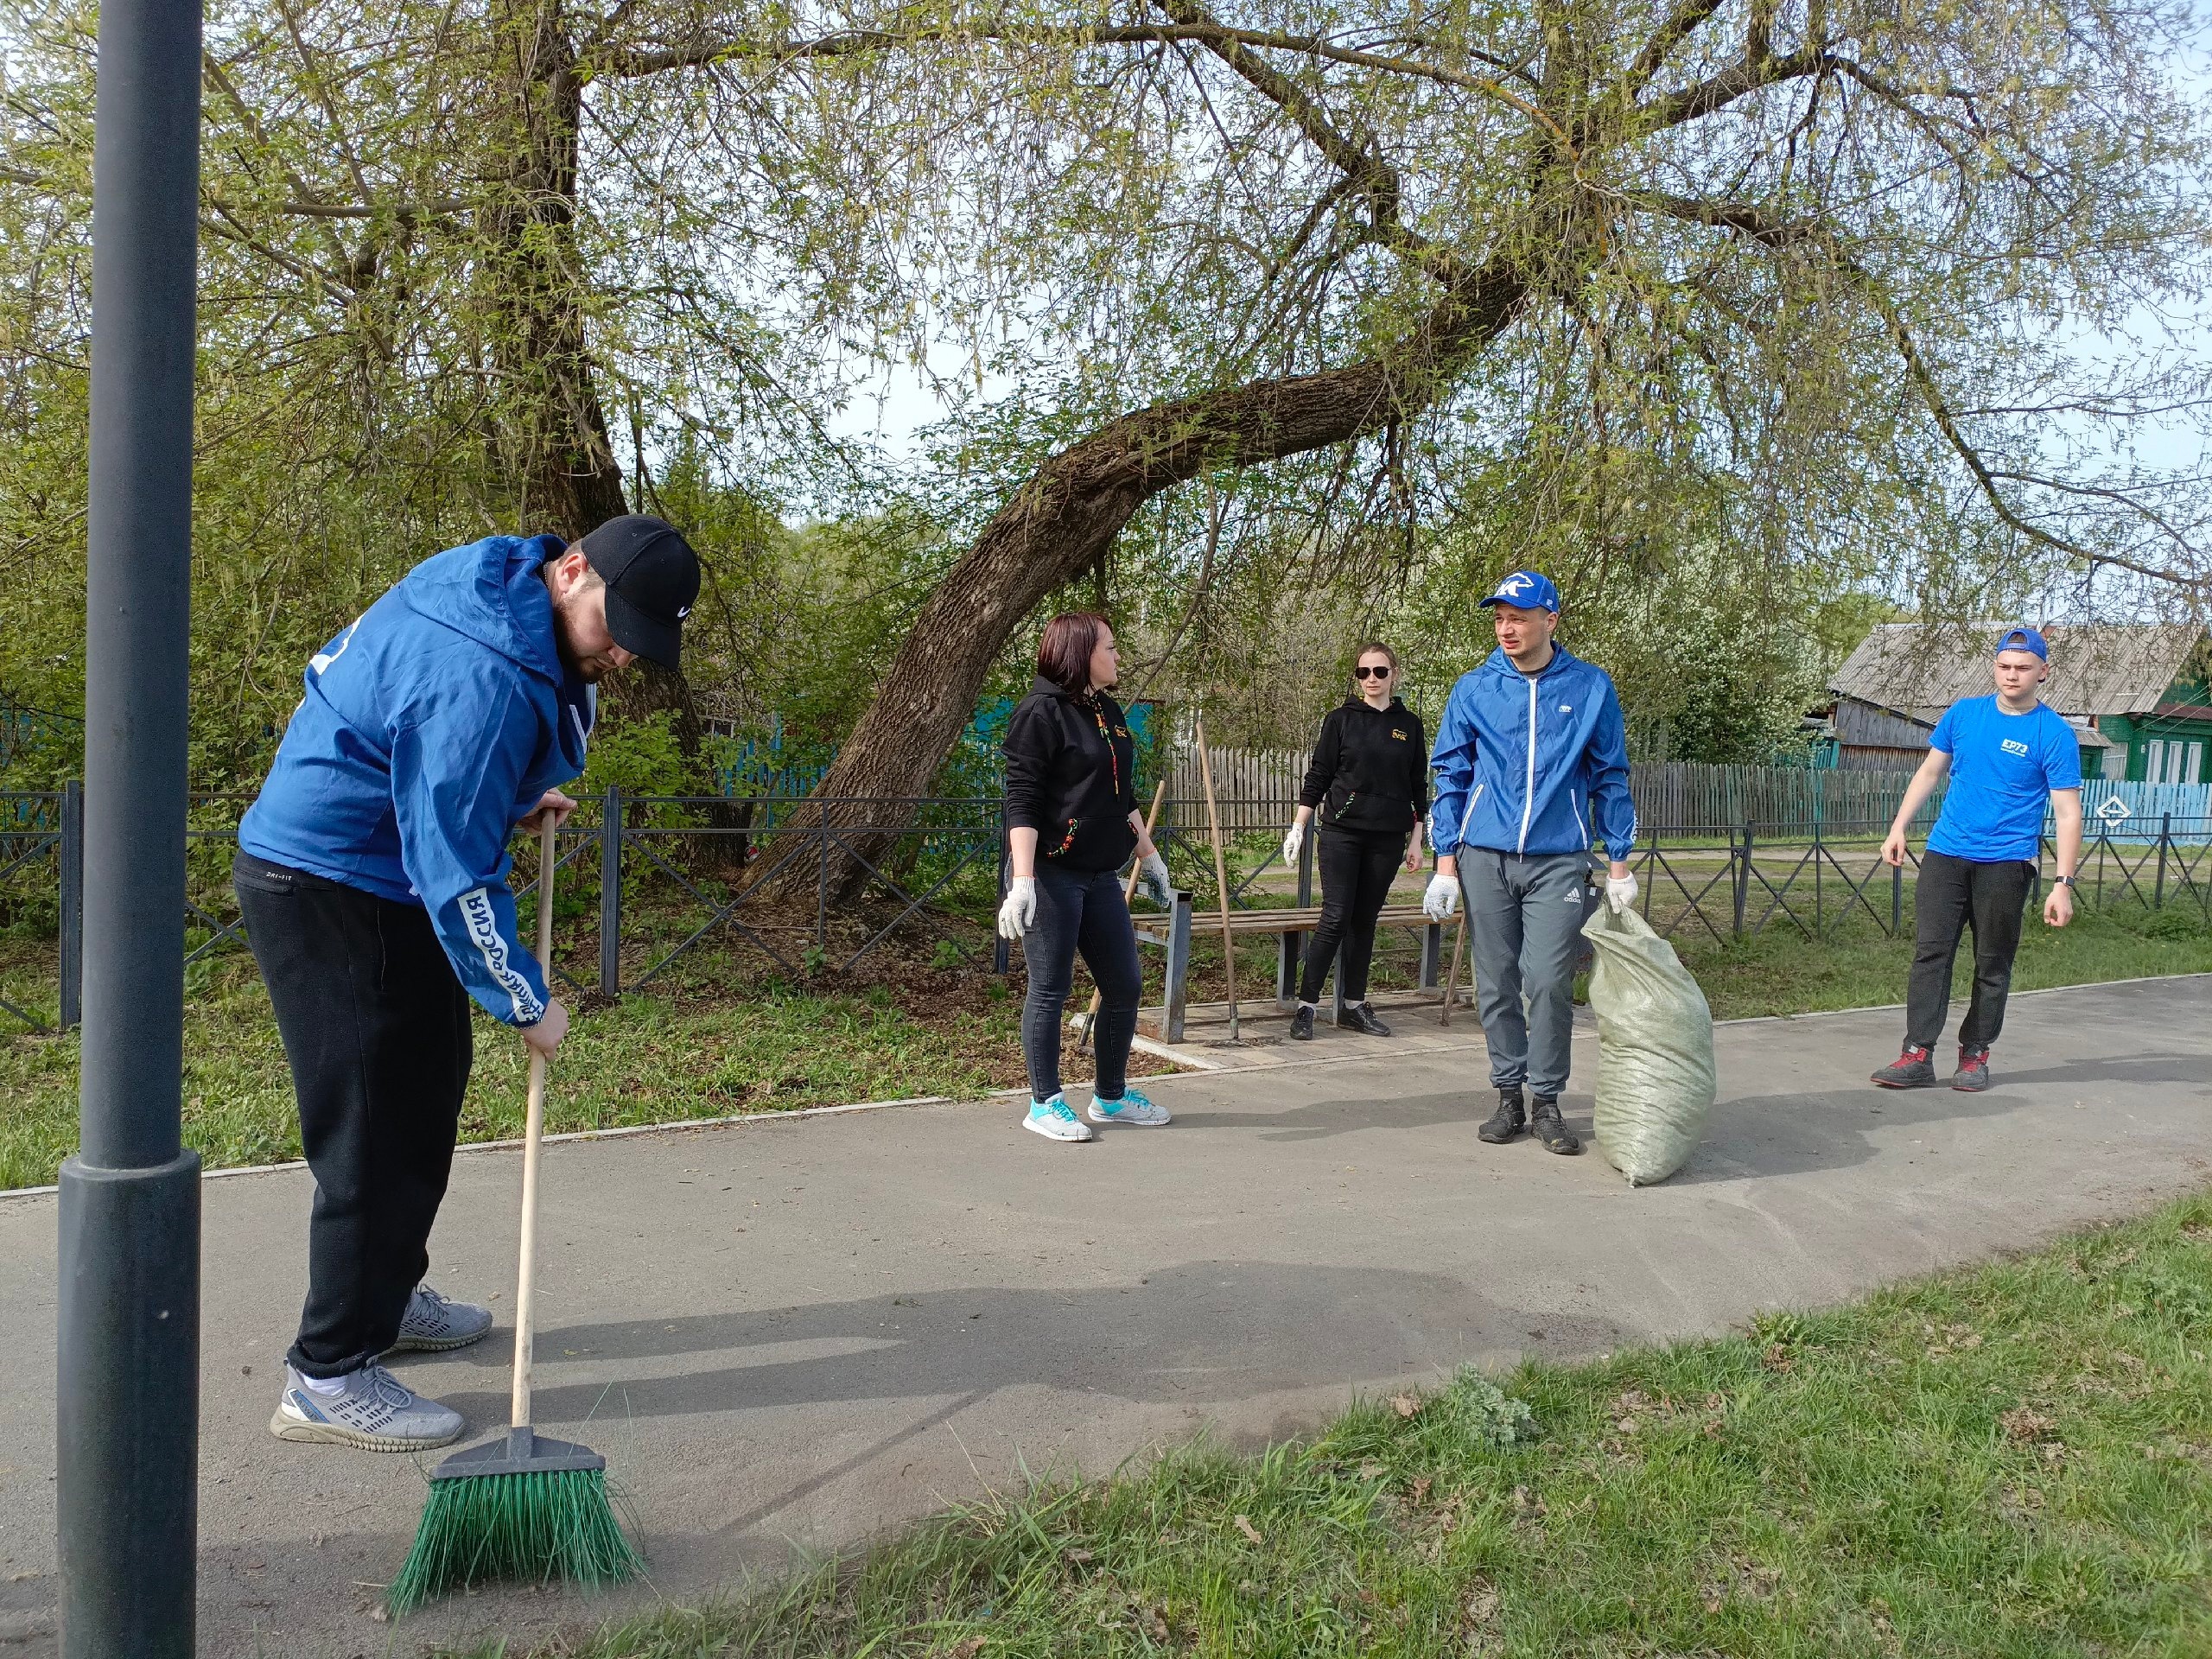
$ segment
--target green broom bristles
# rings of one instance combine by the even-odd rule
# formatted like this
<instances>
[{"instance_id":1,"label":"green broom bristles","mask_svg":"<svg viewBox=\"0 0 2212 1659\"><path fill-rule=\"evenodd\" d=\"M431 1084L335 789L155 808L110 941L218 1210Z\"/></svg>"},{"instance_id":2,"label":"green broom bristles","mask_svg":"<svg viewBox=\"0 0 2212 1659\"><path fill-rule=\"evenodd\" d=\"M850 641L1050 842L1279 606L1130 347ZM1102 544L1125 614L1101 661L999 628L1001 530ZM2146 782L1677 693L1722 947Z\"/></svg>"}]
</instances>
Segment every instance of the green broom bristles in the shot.
<instances>
[{"instance_id":1,"label":"green broom bristles","mask_svg":"<svg viewBox=\"0 0 2212 1659\"><path fill-rule=\"evenodd\" d=\"M423 1517L411 1554L388 1592L387 1607L395 1618L436 1597L486 1580L571 1580L588 1586L623 1581L642 1572L643 1560L625 1535L607 1490L604 1471L597 1469L480 1475L431 1481Z\"/></svg>"}]
</instances>

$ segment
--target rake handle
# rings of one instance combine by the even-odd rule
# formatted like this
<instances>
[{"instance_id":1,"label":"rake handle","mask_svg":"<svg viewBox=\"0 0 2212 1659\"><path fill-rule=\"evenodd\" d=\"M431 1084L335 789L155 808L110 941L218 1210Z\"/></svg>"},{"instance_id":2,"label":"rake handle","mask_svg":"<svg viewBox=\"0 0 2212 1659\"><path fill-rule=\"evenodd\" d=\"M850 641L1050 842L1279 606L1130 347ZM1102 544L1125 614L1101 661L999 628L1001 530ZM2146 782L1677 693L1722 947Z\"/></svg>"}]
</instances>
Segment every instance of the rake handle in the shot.
<instances>
[{"instance_id":1,"label":"rake handle","mask_svg":"<svg viewBox=\"0 0 2212 1659\"><path fill-rule=\"evenodd\" d=\"M1453 947L1445 981L1442 1006L1440 1015L1440 1026L1448 1027L1452 1012L1459 967L1465 942L1467 923L1464 903L1454 937Z\"/></svg>"},{"instance_id":2,"label":"rake handle","mask_svg":"<svg viewBox=\"0 0 2212 1659\"><path fill-rule=\"evenodd\" d=\"M532 1424L531 1393L534 1336L535 1257L540 1164L548 1071L546 1056L532 1046L529 1064L511 1417L511 1427L524 1429ZM553 907L551 889L555 871L556 816L550 809L542 816L536 953L550 991Z\"/></svg>"}]
</instances>

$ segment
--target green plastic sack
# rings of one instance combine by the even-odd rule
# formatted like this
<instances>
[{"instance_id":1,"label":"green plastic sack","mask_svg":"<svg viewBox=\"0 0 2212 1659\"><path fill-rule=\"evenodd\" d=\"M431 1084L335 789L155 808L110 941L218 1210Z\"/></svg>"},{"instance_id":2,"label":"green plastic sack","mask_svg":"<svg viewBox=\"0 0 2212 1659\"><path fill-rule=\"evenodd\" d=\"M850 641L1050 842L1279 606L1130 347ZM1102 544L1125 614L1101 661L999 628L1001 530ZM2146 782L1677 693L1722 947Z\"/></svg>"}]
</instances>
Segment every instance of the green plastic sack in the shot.
<instances>
[{"instance_id":1,"label":"green plastic sack","mask_svg":"<svg viewBox=\"0 0 2212 1659\"><path fill-rule=\"evenodd\" d=\"M1600 1035L1594 1115L1595 1136L1604 1154L1635 1185L1662 1181L1681 1166L1696 1144L1717 1090L1710 1009L1702 990L1669 944L1633 910L1617 912L1602 901L1582 929L1596 950L1588 995Z\"/></svg>"}]
</instances>

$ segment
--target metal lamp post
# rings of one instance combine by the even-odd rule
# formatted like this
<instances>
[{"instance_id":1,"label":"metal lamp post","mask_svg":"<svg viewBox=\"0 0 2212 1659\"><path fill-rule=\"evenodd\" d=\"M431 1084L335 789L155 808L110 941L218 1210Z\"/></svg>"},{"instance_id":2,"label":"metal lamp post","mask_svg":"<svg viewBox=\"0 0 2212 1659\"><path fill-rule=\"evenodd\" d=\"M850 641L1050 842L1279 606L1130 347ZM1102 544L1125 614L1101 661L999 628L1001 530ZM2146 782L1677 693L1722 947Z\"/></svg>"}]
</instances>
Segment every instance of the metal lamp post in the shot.
<instances>
[{"instance_id":1,"label":"metal lamp post","mask_svg":"<svg viewBox=\"0 0 2212 1659\"><path fill-rule=\"evenodd\" d=\"M199 0L104 0L99 11L94 182L80 1147L60 1172L57 1487L63 1653L67 1659L188 1659L194 1648L200 1225L199 1158L180 1146L190 518L201 13Z\"/></svg>"}]
</instances>

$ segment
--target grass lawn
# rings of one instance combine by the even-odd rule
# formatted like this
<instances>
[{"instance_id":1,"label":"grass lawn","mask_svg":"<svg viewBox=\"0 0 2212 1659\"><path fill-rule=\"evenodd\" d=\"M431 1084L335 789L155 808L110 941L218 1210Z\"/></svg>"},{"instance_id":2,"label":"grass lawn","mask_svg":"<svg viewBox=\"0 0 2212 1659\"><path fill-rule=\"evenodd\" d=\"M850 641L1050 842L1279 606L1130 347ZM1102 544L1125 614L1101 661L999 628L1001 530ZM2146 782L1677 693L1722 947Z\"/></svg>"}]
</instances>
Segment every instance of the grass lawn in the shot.
<instances>
[{"instance_id":1,"label":"grass lawn","mask_svg":"<svg viewBox=\"0 0 2212 1659\"><path fill-rule=\"evenodd\" d=\"M821 994L775 984L750 987L741 998L628 996L579 1015L556 1066L548 1105L548 1129L564 1131L925 1094L974 1095L1020 1082L1018 1001L986 974L961 999L931 997L925 985L901 995L883 986ZM260 1164L302 1155L290 1082L264 989L246 957L219 961L188 1000L184 1088L184 1137L213 1166ZM77 1038L0 1039L0 1188L48 1183L76 1141ZM522 1130L525 1073L524 1048L508 1030L478 1014L474 1069L461 1129L464 1141L516 1137Z\"/></svg>"},{"instance_id":2,"label":"grass lawn","mask_svg":"<svg viewBox=\"0 0 2212 1659\"><path fill-rule=\"evenodd\" d=\"M1717 1020L1902 1003L1913 950L1911 938L1891 939L1856 925L1815 949L1790 931L1772 930L1740 943L1717 945L1686 938L1678 943L1681 954L1703 986ZM2212 969L2212 927L2193 906L2158 911L2117 907L2104 912L2079 912L2067 929L2051 929L2035 918L2024 926L2012 986L2019 991ZM1962 1001L1970 992L1972 969L1970 938L1961 947L1955 974L1955 995Z\"/></svg>"},{"instance_id":3,"label":"grass lawn","mask_svg":"<svg viewBox=\"0 0 2212 1659\"><path fill-rule=\"evenodd\" d=\"M861 1555L701 1610L669 1610L550 1652L599 1659L706 1659L706 1656L1573 1656L1840 1659L2113 1655L2202 1659L2212 1638L2212 1194L2016 1260L1899 1287L1829 1313L1768 1316L1743 1334L1571 1365L1531 1365L1493 1382L1469 1371L1437 1393L1359 1403L1325 1433L1249 1458L1188 1447L1110 1480L1041 1489L948 1516Z\"/></svg>"},{"instance_id":4,"label":"grass lawn","mask_svg":"<svg viewBox=\"0 0 2212 1659\"><path fill-rule=\"evenodd\" d=\"M584 1007L556 1068L548 1126L557 1132L921 1095L970 1095L1020 1084L1019 971L1007 982L989 974L982 946L963 954L922 944L904 955L888 946L867 960L878 982L803 986L757 977L758 964L701 951L652 993ZM301 1155L289 1081L263 987L243 953L195 963L188 978L184 1136L213 1168L280 1161ZM1901 1001L1911 944L1853 930L1817 945L1778 927L1740 944L1681 944L1719 1019ZM2014 977L2018 989L2212 969L2212 929L2193 906L2083 914L2063 932L2030 922ZM0 1037L0 1189L49 1183L76 1141L77 1039L73 1037ZM461 1128L467 1141L520 1134L524 1070L521 1046L507 1031L480 1014L475 1072ZM0 997L52 1010L50 942L0 945ZM1248 998L1273 996L1271 941L1239 949L1239 980ZM1191 987L1194 1001L1220 996L1225 987L1217 942L1196 941ZM1414 964L1402 954L1377 963L1376 988L1414 983ZM1145 952L1148 997L1159 997L1159 953ZM1090 985L1078 971L1071 1007L1087 1001ZM1972 966L1962 952L1956 987L1964 997ZM1138 1055L1135 1071L1163 1069Z\"/></svg>"}]
</instances>

